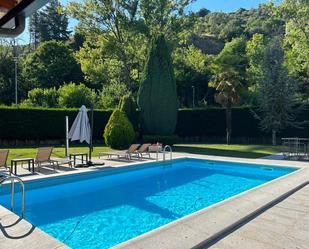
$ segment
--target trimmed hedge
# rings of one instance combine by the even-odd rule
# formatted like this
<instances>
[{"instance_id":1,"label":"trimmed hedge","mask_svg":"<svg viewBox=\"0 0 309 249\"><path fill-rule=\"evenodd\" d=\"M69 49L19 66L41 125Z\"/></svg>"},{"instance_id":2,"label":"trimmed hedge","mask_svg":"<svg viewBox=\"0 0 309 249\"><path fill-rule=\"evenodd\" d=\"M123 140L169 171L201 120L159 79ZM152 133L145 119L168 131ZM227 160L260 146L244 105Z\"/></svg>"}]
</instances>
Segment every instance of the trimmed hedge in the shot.
<instances>
[{"instance_id":1,"label":"trimmed hedge","mask_svg":"<svg viewBox=\"0 0 309 249\"><path fill-rule=\"evenodd\" d=\"M182 137L216 138L225 137L225 110L221 108L211 108L207 109L184 109L179 111L178 116L178 121L176 129L176 134ZM237 108L233 108L232 113L232 140L236 138L251 138L256 141L260 141L264 138L270 138L271 135L259 129L259 121L252 116L252 108L248 107L239 107ZM303 125L301 129L290 127L282 131L277 137L309 137L309 122ZM306 109L297 116L297 121L309 121L309 109Z\"/></svg>"},{"instance_id":2,"label":"trimmed hedge","mask_svg":"<svg viewBox=\"0 0 309 249\"><path fill-rule=\"evenodd\" d=\"M0 107L0 140L49 140L64 139L65 121L65 115L69 116L70 126L77 115L78 109L58 109L26 108ZM199 140L224 141L225 135L225 111L220 108L210 108L206 109L183 109L178 111L178 120L175 134L182 138L198 138ZM238 141L237 138L246 138L253 142L261 142L265 138L270 139L272 135L261 131L258 126L258 122L251 113L249 107L242 107L240 108L233 108L232 115L232 141ZM112 112L109 110L94 110L94 139L102 140L102 134L105 127ZM309 137L309 123L306 123L302 129L292 128L288 128L279 134L278 137ZM309 110L305 110L297 116L299 121L309 120Z\"/></svg>"},{"instance_id":3,"label":"trimmed hedge","mask_svg":"<svg viewBox=\"0 0 309 249\"><path fill-rule=\"evenodd\" d=\"M50 140L65 139L65 116L69 116L69 126L71 126L79 110L80 109L58 109L36 108L24 108L4 107L0 107L0 139L15 140L15 139L24 140L45 140L52 139ZM93 133L94 139L102 139L103 130L112 112L110 111L94 110L94 131Z\"/></svg>"}]
</instances>

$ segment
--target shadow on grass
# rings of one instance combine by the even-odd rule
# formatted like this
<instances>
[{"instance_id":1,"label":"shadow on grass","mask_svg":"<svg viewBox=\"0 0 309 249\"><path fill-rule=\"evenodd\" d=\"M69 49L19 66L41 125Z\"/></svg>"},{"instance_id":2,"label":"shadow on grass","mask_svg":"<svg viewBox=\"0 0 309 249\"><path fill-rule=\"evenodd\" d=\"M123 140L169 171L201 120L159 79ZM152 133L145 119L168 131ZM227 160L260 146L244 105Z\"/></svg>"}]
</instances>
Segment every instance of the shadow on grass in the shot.
<instances>
[{"instance_id":1,"label":"shadow on grass","mask_svg":"<svg viewBox=\"0 0 309 249\"><path fill-rule=\"evenodd\" d=\"M207 148L200 147L180 146L175 146L173 147L175 152L179 152L195 154L208 155L218 156L231 157L251 158L258 158L266 156L268 156L271 154L265 153L248 151L230 150L221 149Z\"/></svg>"}]
</instances>

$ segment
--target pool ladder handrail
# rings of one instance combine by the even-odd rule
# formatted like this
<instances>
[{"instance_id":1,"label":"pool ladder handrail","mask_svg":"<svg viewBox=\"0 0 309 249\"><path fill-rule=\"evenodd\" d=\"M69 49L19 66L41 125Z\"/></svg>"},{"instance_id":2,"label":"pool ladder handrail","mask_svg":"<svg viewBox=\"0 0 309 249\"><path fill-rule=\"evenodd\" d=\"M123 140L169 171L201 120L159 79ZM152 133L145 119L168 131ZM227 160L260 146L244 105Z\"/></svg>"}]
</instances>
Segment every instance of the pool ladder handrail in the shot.
<instances>
[{"instance_id":1,"label":"pool ladder handrail","mask_svg":"<svg viewBox=\"0 0 309 249\"><path fill-rule=\"evenodd\" d=\"M11 211L14 211L14 207L15 205L14 201L15 191L15 181L19 182L21 186L22 197L21 214L21 218L24 218L24 214L25 192L25 188L24 183L22 179L16 176L12 176L3 174L1 175L0 173L0 177L1 177L2 175L3 179L0 178L0 186L4 183L8 181L11 181Z\"/></svg>"},{"instance_id":2,"label":"pool ladder handrail","mask_svg":"<svg viewBox=\"0 0 309 249\"><path fill-rule=\"evenodd\" d=\"M172 148L170 145L165 145L164 149L163 150L163 158L164 162L166 159L165 155L166 153L166 149L169 149L170 155L170 160L172 160L172 151L173 153Z\"/></svg>"}]
</instances>

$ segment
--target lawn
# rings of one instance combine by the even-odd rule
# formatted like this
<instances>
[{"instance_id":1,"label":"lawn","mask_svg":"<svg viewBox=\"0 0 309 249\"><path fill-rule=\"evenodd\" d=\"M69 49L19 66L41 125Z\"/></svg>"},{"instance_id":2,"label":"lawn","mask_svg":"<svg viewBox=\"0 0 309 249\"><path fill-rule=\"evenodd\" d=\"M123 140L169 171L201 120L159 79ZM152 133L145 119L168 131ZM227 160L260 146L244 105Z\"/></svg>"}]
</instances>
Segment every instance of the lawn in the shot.
<instances>
[{"instance_id":1,"label":"lawn","mask_svg":"<svg viewBox=\"0 0 309 249\"><path fill-rule=\"evenodd\" d=\"M174 151L179 152L185 152L195 154L209 155L220 156L231 157L252 158L258 158L275 154L280 152L281 148L280 146L260 145L237 145L215 144L177 144L173 146Z\"/></svg>"},{"instance_id":2,"label":"lawn","mask_svg":"<svg viewBox=\"0 0 309 249\"><path fill-rule=\"evenodd\" d=\"M16 158L34 158L36 155L37 151L37 147L20 147L16 148L8 148L10 151L8 161L9 163L11 159ZM55 148L54 146L52 157L65 157L65 147L63 146L56 146ZM87 153L89 150L87 146L73 146L69 148L69 153ZM93 156L97 156L99 152L104 152L110 150L110 148L109 147L100 145L101 146L96 146L94 147ZM0 150L3 149L7 149L5 148L0 148Z\"/></svg>"},{"instance_id":3,"label":"lawn","mask_svg":"<svg viewBox=\"0 0 309 249\"><path fill-rule=\"evenodd\" d=\"M195 154L210 155L232 157L253 158L257 158L274 154L279 153L281 148L280 146L258 145L236 145L214 144L177 144L173 146L173 151L178 152L183 152ZM8 162L13 158L18 158L27 157L34 158L37 151L37 147L16 147L14 148L9 148L10 150L9 158ZM53 157L65 157L65 150L64 146L56 146L53 150ZM69 150L70 153L78 153L82 152L87 153L88 151L88 146L71 146ZM99 152L104 152L110 150L110 148L106 146L99 145L94 147L93 156L97 156Z\"/></svg>"}]
</instances>

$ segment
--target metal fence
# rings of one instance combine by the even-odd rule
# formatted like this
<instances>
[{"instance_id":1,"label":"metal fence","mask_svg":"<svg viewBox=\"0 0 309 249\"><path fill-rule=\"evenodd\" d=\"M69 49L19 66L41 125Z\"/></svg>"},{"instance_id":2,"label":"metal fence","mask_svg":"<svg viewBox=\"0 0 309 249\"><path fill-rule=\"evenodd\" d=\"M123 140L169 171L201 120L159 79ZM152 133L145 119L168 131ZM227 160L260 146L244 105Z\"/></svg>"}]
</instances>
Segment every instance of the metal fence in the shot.
<instances>
[{"instance_id":1,"label":"metal fence","mask_svg":"<svg viewBox=\"0 0 309 249\"><path fill-rule=\"evenodd\" d=\"M308 160L309 158L309 138L302 138L294 137L292 138L282 138L283 151L282 152L285 158L291 159L302 160Z\"/></svg>"}]
</instances>

